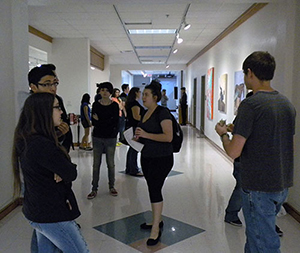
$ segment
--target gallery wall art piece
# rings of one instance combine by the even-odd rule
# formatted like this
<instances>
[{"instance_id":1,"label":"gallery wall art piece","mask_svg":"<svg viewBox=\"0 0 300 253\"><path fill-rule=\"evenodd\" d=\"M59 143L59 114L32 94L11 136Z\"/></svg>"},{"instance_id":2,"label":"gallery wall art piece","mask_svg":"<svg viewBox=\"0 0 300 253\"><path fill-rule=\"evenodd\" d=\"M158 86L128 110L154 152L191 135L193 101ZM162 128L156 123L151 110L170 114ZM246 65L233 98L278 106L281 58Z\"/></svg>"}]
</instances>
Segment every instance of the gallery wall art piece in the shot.
<instances>
[{"instance_id":1,"label":"gallery wall art piece","mask_svg":"<svg viewBox=\"0 0 300 253\"><path fill-rule=\"evenodd\" d=\"M207 73L207 94L206 98L207 104L207 118L211 120L213 119L213 111L214 93L214 68L210 68Z\"/></svg>"},{"instance_id":2,"label":"gallery wall art piece","mask_svg":"<svg viewBox=\"0 0 300 253\"><path fill-rule=\"evenodd\" d=\"M226 74L222 74L219 81L218 105L218 110L221 112L226 113L227 99L227 79L228 75Z\"/></svg>"},{"instance_id":3,"label":"gallery wall art piece","mask_svg":"<svg viewBox=\"0 0 300 253\"><path fill-rule=\"evenodd\" d=\"M238 71L236 71L234 75L234 115L236 115L238 110L238 108L242 100L246 97L247 91L246 87L244 83L244 74L242 70Z\"/></svg>"}]
</instances>

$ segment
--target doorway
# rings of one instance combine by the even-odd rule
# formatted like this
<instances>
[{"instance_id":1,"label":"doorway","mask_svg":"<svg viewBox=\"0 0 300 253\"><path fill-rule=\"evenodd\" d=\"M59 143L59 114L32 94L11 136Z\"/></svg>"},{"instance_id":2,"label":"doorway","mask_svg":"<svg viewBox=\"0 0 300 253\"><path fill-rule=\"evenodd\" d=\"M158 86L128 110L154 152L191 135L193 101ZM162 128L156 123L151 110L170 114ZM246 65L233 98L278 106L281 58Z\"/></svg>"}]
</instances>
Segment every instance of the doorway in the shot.
<instances>
[{"instance_id":1,"label":"doorway","mask_svg":"<svg viewBox=\"0 0 300 253\"><path fill-rule=\"evenodd\" d=\"M193 126L196 127L197 117L197 78L194 78L194 82L193 97Z\"/></svg>"}]
</instances>

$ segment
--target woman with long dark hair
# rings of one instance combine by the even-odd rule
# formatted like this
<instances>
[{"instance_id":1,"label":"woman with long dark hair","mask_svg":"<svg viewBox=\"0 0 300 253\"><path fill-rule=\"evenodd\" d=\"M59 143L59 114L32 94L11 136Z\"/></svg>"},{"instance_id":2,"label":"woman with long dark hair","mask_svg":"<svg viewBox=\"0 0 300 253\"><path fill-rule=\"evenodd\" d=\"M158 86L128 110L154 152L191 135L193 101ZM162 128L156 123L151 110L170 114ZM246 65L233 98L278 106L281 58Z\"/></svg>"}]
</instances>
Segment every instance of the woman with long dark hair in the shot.
<instances>
[{"instance_id":1,"label":"woman with long dark hair","mask_svg":"<svg viewBox=\"0 0 300 253\"><path fill-rule=\"evenodd\" d=\"M143 229L151 229L151 233L149 238L146 244L150 246L158 244L161 234L160 228L162 228L164 224L161 218L163 207L162 187L166 178L173 166L173 150L172 143L173 133L171 115L167 109L157 104L161 98L161 83L153 81L145 87L143 94L143 105L148 109L142 118L135 132L136 137L144 144L144 146L141 152L141 165L148 187L152 211L152 222L148 224L144 223L139 226Z\"/></svg>"},{"instance_id":2,"label":"woman with long dark hair","mask_svg":"<svg viewBox=\"0 0 300 253\"><path fill-rule=\"evenodd\" d=\"M76 199L71 187L71 182L75 180L77 176L76 165L72 163L65 149L59 145L55 131L55 126L60 125L62 112L58 101L53 94L47 93L35 93L26 99L18 124L15 130L12 157L13 165L15 196L20 193L21 184L20 175L22 171L25 188L24 195L23 212L30 224L34 229L34 237L36 233L35 247L41 252L54 252L59 249L64 252L89 252L85 241L80 232L79 228L74 220L80 215Z\"/></svg>"},{"instance_id":3,"label":"woman with long dark hair","mask_svg":"<svg viewBox=\"0 0 300 253\"><path fill-rule=\"evenodd\" d=\"M127 116L126 128L129 129L127 128L133 127L134 132L139 122L144 111L144 108L139 104L138 100L141 96L141 93L139 88L137 87L133 87L129 92L125 105ZM129 147L127 154L126 164L126 168L125 173L134 176L143 176L143 174L137 164L137 158L138 152L134 149L131 147Z\"/></svg>"},{"instance_id":4,"label":"woman with long dark hair","mask_svg":"<svg viewBox=\"0 0 300 253\"><path fill-rule=\"evenodd\" d=\"M90 147L89 138L90 130L92 125L91 120L91 110L89 106L90 102L90 95L87 93L85 93L82 97L80 110L80 114L81 122L85 132L84 133L81 143L79 147L81 149L89 151L93 149Z\"/></svg>"}]
</instances>

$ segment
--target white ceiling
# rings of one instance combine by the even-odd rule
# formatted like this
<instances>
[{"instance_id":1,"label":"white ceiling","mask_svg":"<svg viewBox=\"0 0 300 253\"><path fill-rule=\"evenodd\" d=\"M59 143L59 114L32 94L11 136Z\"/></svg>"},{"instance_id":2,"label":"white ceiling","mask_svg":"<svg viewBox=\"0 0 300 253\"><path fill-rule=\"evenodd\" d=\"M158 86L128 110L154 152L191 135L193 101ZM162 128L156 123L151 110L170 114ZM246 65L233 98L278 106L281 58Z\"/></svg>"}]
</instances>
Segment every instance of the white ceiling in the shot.
<instances>
[{"instance_id":1,"label":"white ceiling","mask_svg":"<svg viewBox=\"0 0 300 253\"><path fill-rule=\"evenodd\" d=\"M54 38L89 38L92 46L109 58L111 64L141 64L145 61L156 62L166 65L186 64L225 29L248 9L256 1L242 0L213 0L209 1L197 0L186 1L182 0L63 0L28 0L29 7L29 25ZM184 40L182 44L177 44L175 35L129 35L124 29L176 29L180 29L187 7L186 22L192 25L188 31L180 30L180 36ZM148 22L152 25L122 25L122 23L134 23ZM137 47L155 47L170 47L166 49L137 49ZM174 55L172 51L178 47L178 52ZM143 64L146 70L148 64Z\"/></svg>"}]
</instances>

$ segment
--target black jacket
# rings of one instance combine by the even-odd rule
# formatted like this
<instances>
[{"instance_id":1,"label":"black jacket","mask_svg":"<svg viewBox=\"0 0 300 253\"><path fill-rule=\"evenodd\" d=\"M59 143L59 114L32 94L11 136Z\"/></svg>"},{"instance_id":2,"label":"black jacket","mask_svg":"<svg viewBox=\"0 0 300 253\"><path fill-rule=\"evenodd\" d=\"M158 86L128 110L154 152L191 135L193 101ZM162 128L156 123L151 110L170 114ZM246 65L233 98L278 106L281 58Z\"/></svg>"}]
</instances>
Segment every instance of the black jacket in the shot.
<instances>
[{"instance_id":1,"label":"black jacket","mask_svg":"<svg viewBox=\"0 0 300 253\"><path fill-rule=\"evenodd\" d=\"M71 182L75 180L77 176L77 172L76 165L72 163L54 142L43 136L39 135L35 135L28 139L26 145L22 144L18 144L18 151L20 153L20 164L23 174L25 187L23 208L23 212L26 218L34 222L43 223L52 223L73 220L79 216L80 214L75 196L71 188ZM54 174L58 175L64 180L58 183L54 179Z\"/></svg>"}]
</instances>

